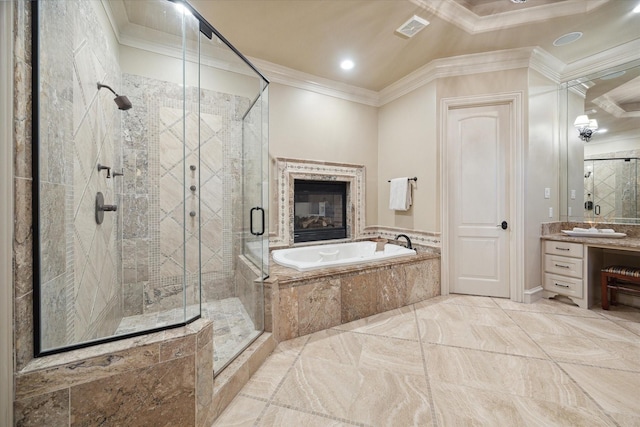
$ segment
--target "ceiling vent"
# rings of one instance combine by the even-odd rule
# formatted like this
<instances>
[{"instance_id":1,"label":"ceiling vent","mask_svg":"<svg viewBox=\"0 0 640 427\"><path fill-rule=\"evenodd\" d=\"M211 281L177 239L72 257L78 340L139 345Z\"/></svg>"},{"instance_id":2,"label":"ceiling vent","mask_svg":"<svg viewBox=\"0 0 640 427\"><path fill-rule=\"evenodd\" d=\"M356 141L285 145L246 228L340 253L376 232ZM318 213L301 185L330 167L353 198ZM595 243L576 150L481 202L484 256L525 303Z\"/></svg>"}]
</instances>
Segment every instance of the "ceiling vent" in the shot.
<instances>
[{"instance_id":1,"label":"ceiling vent","mask_svg":"<svg viewBox=\"0 0 640 427\"><path fill-rule=\"evenodd\" d=\"M428 25L430 22L418 16L415 15L407 21L395 31L405 37L410 38L412 37Z\"/></svg>"}]
</instances>

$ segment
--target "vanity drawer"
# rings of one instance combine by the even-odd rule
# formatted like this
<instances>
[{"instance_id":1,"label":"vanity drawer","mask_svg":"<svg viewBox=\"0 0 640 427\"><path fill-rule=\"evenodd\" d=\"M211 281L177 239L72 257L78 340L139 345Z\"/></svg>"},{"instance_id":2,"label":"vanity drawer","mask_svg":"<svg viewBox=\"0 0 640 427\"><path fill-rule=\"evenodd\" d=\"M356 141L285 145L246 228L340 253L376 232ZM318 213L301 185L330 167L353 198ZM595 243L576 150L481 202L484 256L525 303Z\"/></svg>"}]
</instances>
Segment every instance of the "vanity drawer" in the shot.
<instances>
[{"instance_id":1,"label":"vanity drawer","mask_svg":"<svg viewBox=\"0 0 640 427\"><path fill-rule=\"evenodd\" d=\"M545 290L556 292L563 295L572 296L578 298L583 298L583 283L582 279L578 279L547 273L545 273L544 288Z\"/></svg>"},{"instance_id":2,"label":"vanity drawer","mask_svg":"<svg viewBox=\"0 0 640 427\"><path fill-rule=\"evenodd\" d=\"M545 254L544 260L545 272L578 278L582 278L583 272L583 260L580 258L572 258L564 256Z\"/></svg>"},{"instance_id":3,"label":"vanity drawer","mask_svg":"<svg viewBox=\"0 0 640 427\"><path fill-rule=\"evenodd\" d=\"M560 255L578 258L583 258L583 245L579 243L575 243L552 241L545 241L545 253L550 254Z\"/></svg>"}]
</instances>

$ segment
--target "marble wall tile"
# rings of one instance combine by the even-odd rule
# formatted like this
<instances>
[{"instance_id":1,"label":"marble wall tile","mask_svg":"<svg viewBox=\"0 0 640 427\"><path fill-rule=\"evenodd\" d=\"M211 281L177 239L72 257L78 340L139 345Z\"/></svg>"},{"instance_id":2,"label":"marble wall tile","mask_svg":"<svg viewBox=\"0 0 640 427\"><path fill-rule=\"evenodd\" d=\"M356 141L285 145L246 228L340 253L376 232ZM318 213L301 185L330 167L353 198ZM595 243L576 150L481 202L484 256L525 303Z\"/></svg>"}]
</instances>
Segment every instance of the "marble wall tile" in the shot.
<instances>
[{"instance_id":1,"label":"marble wall tile","mask_svg":"<svg viewBox=\"0 0 640 427\"><path fill-rule=\"evenodd\" d=\"M16 369L20 370L32 359L34 354L33 321L34 317L33 308L33 292L30 292L15 299L14 304L14 340L16 364Z\"/></svg>"},{"instance_id":2,"label":"marble wall tile","mask_svg":"<svg viewBox=\"0 0 640 427\"><path fill-rule=\"evenodd\" d=\"M43 181L40 186L40 246L40 256L41 266L40 270L41 282L45 283L64 273L66 266L65 219L65 186L57 184L51 184Z\"/></svg>"},{"instance_id":3,"label":"marble wall tile","mask_svg":"<svg viewBox=\"0 0 640 427\"><path fill-rule=\"evenodd\" d=\"M13 243L14 257L14 292L16 298L20 298L33 290L33 251L32 206L31 192L32 180L28 179L16 178L14 182L14 192L15 196L14 211L14 239Z\"/></svg>"},{"instance_id":4,"label":"marble wall tile","mask_svg":"<svg viewBox=\"0 0 640 427\"><path fill-rule=\"evenodd\" d=\"M31 142L32 138L32 125L31 112L32 108L31 77L32 69L29 62L22 60L16 59L14 67L14 90L15 94L14 101L14 173L16 177L25 178L32 178L32 146ZM21 7L16 7L17 14L29 8Z\"/></svg>"},{"instance_id":5,"label":"marble wall tile","mask_svg":"<svg viewBox=\"0 0 640 427\"><path fill-rule=\"evenodd\" d=\"M187 336L166 341L160 344L160 362L192 355L196 352L196 334L192 334Z\"/></svg>"},{"instance_id":6,"label":"marble wall tile","mask_svg":"<svg viewBox=\"0 0 640 427\"><path fill-rule=\"evenodd\" d=\"M143 313L143 295L145 282L137 283L127 283L123 284L123 316L129 316L141 314ZM125 271L125 278L126 276L126 269Z\"/></svg>"},{"instance_id":7,"label":"marble wall tile","mask_svg":"<svg viewBox=\"0 0 640 427\"><path fill-rule=\"evenodd\" d=\"M277 305L278 309L277 341L287 340L298 336L299 324L299 320L298 316L299 310L298 306L299 300L296 286L291 288L279 289Z\"/></svg>"},{"instance_id":8,"label":"marble wall tile","mask_svg":"<svg viewBox=\"0 0 640 427\"><path fill-rule=\"evenodd\" d=\"M404 266L406 285L406 295L405 304L411 304L441 295L440 276L440 258L433 258L435 259L426 260L418 264L408 264Z\"/></svg>"},{"instance_id":9,"label":"marble wall tile","mask_svg":"<svg viewBox=\"0 0 640 427\"><path fill-rule=\"evenodd\" d=\"M198 339L198 349L196 357L196 425L209 427L212 423L208 422L210 407L213 397L213 386L214 382L213 373L213 355L214 345L212 340L201 346ZM207 329L211 331L212 327Z\"/></svg>"},{"instance_id":10,"label":"marble wall tile","mask_svg":"<svg viewBox=\"0 0 640 427\"><path fill-rule=\"evenodd\" d=\"M273 332L273 318L272 295L272 286L266 287L266 285L263 289L264 303L264 328L265 332Z\"/></svg>"},{"instance_id":11,"label":"marble wall tile","mask_svg":"<svg viewBox=\"0 0 640 427\"><path fill-rule=\"evenodd\" d=\"M341 323L341 283L340 279L329 280L306 284L297 288L298 298L298 332L297 336L309 334L321 330L330 328Z\"/></svg>"},{"instance_id":12,"label":"marble wall tile","mask_svg":"<svg viewBox=\"0 0 640 427\"><path fill-rule=\"evenodd\" d=\"M14 426L19 427L63 426L69 426L69 389L66 388L61 390L36 396L20 400L14 401Z\"/></svg>"},{"instance_id":13,"label":"marble wall tile","mask_svg":"<svg viewBox=\"0 0 640 427\"><path fill-rule=\"evenodd\" d=\"M110 377L71 387L70 392L70 400L71 426L116 425L149 425L160 426L195 425L195 356L192 355L134 371L111 376Z\"/></svg>"},{"instance_id":14,"label":"marble wall tile","mask_svg":"<svg viewBox=\"0 0 640 427\"><path fill-rule=\"evenodd\" d=\"M128 219L124 223L123 238L143 238L148 237L148 216L147 212L148 208L148 198L146 195L140 196L130 196L124 195L123 200L122 213L123 217Z\"/></svg>"},{"instance_id":15,"label":"marble wall tile","mask_svg":"<svg viewBox=\"0 0 640 427\"><path fill-rule=\"evenodd\" d=\"M401 268L392 268L378 271L375 286L375 313L379 313L398 308L402 306L407 305L405 296L407 292L406 289L407 285L406 280L406 267Z\"/></svg>"},{"instance_id":16,"label":"marble wall tile","mask_svg":"<svg viewBox=\"0 0 640 427\"><path fill-rule=\"evenodd\" d=\"M213 342L213 327L206 327L208 328L203 328L198 332L197 337L197 350L199 351L206 347L210 342ZM210 321L207 322L211 323Z\"/></svg>"},{"instance_id":17,"label":"marble wall tile","mask_svg":"<svg viewBox=\"0 0 640 427\"><path fill-rule=\"evenodd\" d=\"M149 281L144 288L143 300L145 312L153 312L167 310L180 307L183 305L184 291L182 284L171 284L165 285L159 284L155 286Z\"/></svg>"},{"instance_id":18,"label":"marble wall tile","mask_svg":"<svg viewBox=\"0 0 640 427\"><path fill-rule=\"evenodd\" d=\"M361 274L345 277L341 279L341 315L342 323L345 323L375 314L376 304L376 289L378 276L377 272L367 272Z\"/></svg>"},{"instance_id":19,"label":"marble wall tile","mask_svg":"<svg viewBox=\"0 0 640 427\"><path fill-rule=\"evenodd\" d=\"M67 344L67 305L66 280L65 275L61 275L46 283L41 283L41 300L47 302L41 306L41 316L42 322L40 327L41 341L43 348L54 348L63 346Z\"/></svg>"},{"instance_id":20,"label":"marble wall tile","mask_svg":"<svg viewBox=\"0 0 640 427\"><path fill-rule=\"evenodd\" d=\"M87 358L81 358L72 362L46 369L16 374L16 398L20 399L87 382L97 380L138 368L151 366L159 361L159 345L132 348L105 355Z\"/></svg>"}]
</instances>

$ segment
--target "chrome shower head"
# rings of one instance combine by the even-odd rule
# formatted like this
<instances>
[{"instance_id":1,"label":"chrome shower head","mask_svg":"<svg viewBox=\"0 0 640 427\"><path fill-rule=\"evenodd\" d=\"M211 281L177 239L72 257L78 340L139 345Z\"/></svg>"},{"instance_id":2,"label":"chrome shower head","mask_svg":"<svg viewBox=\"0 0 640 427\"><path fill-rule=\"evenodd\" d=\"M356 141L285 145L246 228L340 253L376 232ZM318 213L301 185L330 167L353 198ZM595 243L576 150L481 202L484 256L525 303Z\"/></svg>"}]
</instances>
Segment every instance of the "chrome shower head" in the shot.
<instances>
[{"instance_id":1,"label":"chrome shower head","mask_svg":"<svg viewBox=\"0 0 640 427\"><path fill-rule=\"evenodd\" d=\"M123 95L119 95L110 87L106 85L102 84L98 82L97 85L98 91L102 88L106 88L112 92L115 96L114 100L120 110L127 110L131 108L132 108L132 104L129 99L125 96Z\"/></svg>"}]
</instances>

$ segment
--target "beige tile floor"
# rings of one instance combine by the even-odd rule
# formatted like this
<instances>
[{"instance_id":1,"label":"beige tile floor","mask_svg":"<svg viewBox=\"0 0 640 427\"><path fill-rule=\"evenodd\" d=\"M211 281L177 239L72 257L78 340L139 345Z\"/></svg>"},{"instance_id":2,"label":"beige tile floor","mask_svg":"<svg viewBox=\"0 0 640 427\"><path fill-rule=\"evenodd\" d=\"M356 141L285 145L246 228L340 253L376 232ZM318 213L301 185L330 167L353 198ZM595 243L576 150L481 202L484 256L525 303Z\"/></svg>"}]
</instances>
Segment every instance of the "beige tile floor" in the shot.
<instances>
[{"instance_id":1,"label":"beige tile floor","mask_svg":"<svg viewBox=\"0 0 640 427\"><path fill-rule=\"evenodd\" d=\"M553 300L541 300L533 304L520 304L501 299L454 295L437 298L281 343L217 420L214 426L501 426L640 426L640 310L618 306L607 312L600 309L585 310Z\"/></svg>"}]
</instances>

